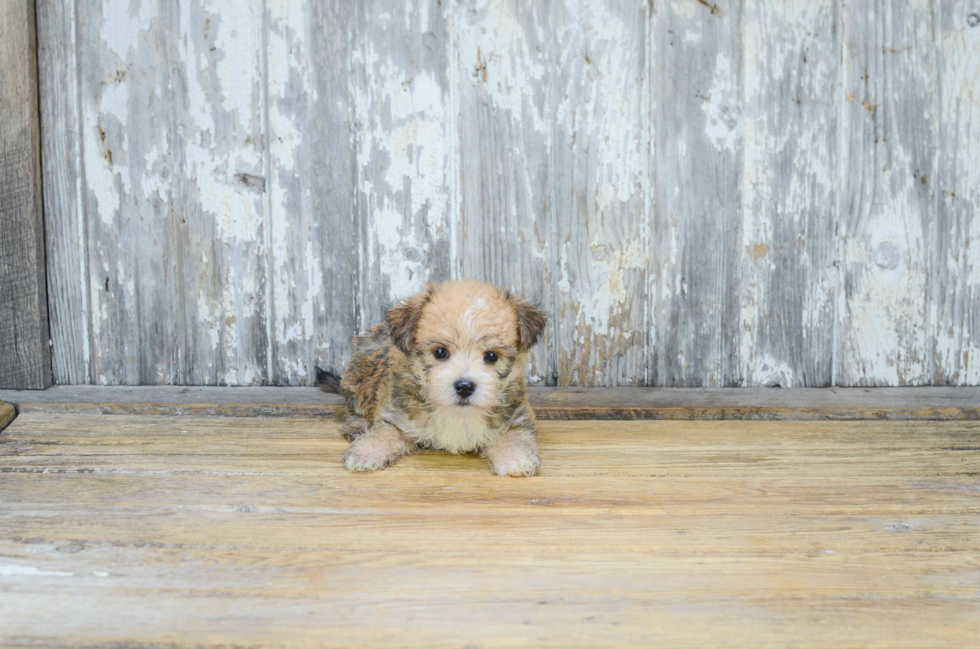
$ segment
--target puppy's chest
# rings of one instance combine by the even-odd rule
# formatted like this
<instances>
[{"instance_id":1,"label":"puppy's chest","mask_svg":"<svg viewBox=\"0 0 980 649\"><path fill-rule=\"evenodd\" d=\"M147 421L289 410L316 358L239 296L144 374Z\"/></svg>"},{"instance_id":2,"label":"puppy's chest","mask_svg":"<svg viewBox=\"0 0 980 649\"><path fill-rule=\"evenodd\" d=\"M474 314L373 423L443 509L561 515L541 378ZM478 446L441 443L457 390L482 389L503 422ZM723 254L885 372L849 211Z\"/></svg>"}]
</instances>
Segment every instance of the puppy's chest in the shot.
<instances>
[{"instance_id":1,"label":"puppy's chest","mask_svg":"<svg viewBox=\"0 0 980 649\"><path fill-rule=\"evenodd\" d=\"M451 409L437 409L422 421L413 421L409 424L401 427L407 437L421 445L444 450L454 453L472 452L487 447L497 438L497 432L488 427L482 413L478 410L471 408L455 408Z\"/></svg>"}]
</instances>

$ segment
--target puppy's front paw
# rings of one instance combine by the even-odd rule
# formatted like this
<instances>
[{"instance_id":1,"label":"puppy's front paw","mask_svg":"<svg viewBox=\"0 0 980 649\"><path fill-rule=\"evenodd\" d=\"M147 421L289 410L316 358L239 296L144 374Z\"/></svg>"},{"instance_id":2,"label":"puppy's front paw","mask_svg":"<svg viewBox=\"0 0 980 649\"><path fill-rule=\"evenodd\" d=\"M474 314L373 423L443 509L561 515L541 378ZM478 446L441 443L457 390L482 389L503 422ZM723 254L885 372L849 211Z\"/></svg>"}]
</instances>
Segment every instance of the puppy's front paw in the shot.
<instances>
[{"instance_id":1,"label":"puppy's front paw","mask_svg":"<svg viewBox=\"0 0 980 649\"><path fill-rule=\"evenodd\" d=\"M400 455L392 452L388 445L374 442L366 437L362 437L355 440L344 453L342 457L343 462L349 471L373 471L382 469L394 463Z\"/></svg>"},{"instance_id":2,"label":"puppy's front paw","mask_svg":"<svg viewBox=\"0 0 980 649\"><path fill-rule=\"evenodd\" d=\"M541 463L540 457L535 453L514 448L511 452L495 454L490 463L493 472L499 476L527 477L534 475Z\"/></svg>"}]
</instances>

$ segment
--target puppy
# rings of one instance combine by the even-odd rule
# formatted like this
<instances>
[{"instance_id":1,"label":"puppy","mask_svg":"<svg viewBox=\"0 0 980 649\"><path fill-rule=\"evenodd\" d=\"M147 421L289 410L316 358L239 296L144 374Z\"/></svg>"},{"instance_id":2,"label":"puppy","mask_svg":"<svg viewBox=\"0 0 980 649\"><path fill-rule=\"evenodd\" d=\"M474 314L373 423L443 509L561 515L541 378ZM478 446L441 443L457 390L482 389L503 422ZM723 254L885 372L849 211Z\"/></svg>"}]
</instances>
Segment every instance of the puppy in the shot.
<instances>
[{"instance_id":1,"label":"puppy","mask_svg":"<svg viewBox=\"0 0 980 649\"><path fill-rule=\"evenodd\" d=\"M482 452L494 473L501 476L532 476L540 465L534 416L528 401L524 370L528 351L537 343L546 323L546 315L524 300L491 285L463 279L429 286L426 290L387 310L385 322L353 340L354 353L340 378L318 369L318 379L323 389L344 395L351 414L342 431L351 444L342 457L350 471L368 471L384 469L406 454L422 449L441 449L454 453Z\"/></svg>"}]
</instances>

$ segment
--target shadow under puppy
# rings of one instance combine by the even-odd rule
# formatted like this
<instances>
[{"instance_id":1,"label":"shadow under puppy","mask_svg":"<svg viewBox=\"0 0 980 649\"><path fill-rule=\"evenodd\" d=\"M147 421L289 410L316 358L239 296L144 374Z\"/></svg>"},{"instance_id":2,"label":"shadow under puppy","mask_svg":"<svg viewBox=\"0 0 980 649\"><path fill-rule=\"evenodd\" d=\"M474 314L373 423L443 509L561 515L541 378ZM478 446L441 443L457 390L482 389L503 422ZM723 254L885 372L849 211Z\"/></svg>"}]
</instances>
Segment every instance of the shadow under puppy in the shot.
<instances>
[{"instance_id":1,"label":"shadow under puppy","mask_svg":"<svg viewBox=\"0 0 980 649\"><path fill-rule=\"evenodd\" d=\"M441 449L454 453L481 452L497 476L532 476L540 465L534 416L528 401L524 370L528 352L537 342L547 321L545 314L524 300L494 286L469 280L439 283L387 310L386 321L353 340L354 353L340 378L318 369L318 379L324 390L344 395L351 413L342 431L351 444L342 457L347 468L353 471L381 470L402 456L423 449Z\"/></svg>"}]
</instances>

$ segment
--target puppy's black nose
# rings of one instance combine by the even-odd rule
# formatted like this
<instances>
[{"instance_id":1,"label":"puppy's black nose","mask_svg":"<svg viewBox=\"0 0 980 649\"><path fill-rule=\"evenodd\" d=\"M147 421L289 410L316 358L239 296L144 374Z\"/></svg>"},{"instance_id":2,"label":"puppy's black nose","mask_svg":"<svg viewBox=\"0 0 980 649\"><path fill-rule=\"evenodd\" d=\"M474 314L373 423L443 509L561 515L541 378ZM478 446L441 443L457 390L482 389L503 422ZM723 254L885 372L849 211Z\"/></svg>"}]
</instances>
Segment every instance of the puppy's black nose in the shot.
<instances>
[{"instance_id":1,"label":"puppy's black nose","mask_svg":"<svg viewBox=\"0 0 980 649\"><path fill-rule=\"evenodd\" d=\"M460 380L454 383L455 392L462 398L467 398L472 395L475 390L476 386L472 381L466 380Z\"/></svg>"}]
</instances>

